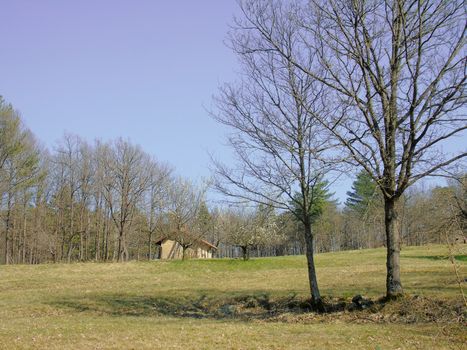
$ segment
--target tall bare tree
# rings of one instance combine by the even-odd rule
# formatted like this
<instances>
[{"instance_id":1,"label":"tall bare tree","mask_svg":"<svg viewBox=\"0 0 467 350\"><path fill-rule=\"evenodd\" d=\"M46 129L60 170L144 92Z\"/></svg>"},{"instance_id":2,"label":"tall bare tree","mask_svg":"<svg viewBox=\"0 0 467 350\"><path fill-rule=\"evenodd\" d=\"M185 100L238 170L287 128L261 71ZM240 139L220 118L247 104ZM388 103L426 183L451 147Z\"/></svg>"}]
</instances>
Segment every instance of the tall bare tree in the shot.
<instances>
[{"instance_id":1,"label":"tall bare tree","mask_svg":"<svg viewBox=\"0 0 467 350\"><path fill-rule=\"evenodd\" d=\"M82 239L78 240L78 237L82 238L82 232L80 232L79 215L79 196L85 183L83 182L82 169L83 164L81 150L85 145L84 141L77 135L65 134L57 146L55 155L52 159L54 164L56 201L58 212L59 231L61 231L61 248L60 259L65 259L70 262L74 254L76 248L81 248ZM81 254L79 249L79 255Z\"/></svg>"},{"instance_id":2,"label":"tall bare tree","mask_svg":"<svg viewBox=\"0 0 467 350\"><path fill-rule=\"evenodd\" d=\"M103 193L109 208L111 217L118 231L117 246L117 261L125 261L129 258L127 243L127 231L132 222L138 205L141 200L149 182L149 175L148 168L149 160L146 154L137 146L132 145L131 143L122 139L119 139L107 148L107 154L104 156L106 177L104 184L105 189Z\"/></svg>"},{"instance_id":3,"label":"tall bare tree","mask_svg":"<svg viewBox=\"0 0 467 350\"><path fill-rule=\"evenodd\" d=\"M237 21L236 31L243 34L244 52L275 53L312 80L316 89L324 92L319 102L328 107L314 115L348 154L348 163L361 167L376 181L384 197L387 256L387 275L386 292L388 297L396 297L403 293L400 275L400 237L397 204L406 189L421 178L435 175L466 156L465 149L458 152L443 152L442 148L449 139L457 135L463 135L466 128L465 105L466 54L465 49L467 20L464 1L460 0L371 0L340 1L330 0L292 1L285 4L274 0L241 1L243 17ZM309 111L309 101L301 101L301 106Z\"/></svg>"},{"instance_id":4,"label":"tall bare tree","mask_svg":"<svg viewBox=\"0 0 467 350\"><path fill-rule=\"evenodd\" d=\"M251 46L249 30L242 28L231 33L231 46L240 59L243 75L238 83L224 85L215 99L217 110L212 114L216 120L230 128L231 132L228 142L238 160L237 166L231 168L214 160L215 181L214 185L219 191L235 200L251 201L291 212L303 223L310 289L313 302L319 307L323 307L318 285L314 260L314 235L312 231L313 217L312 213L318 187L333 168L331 149L332 145L327 138L322 137L323 128L315 116L325 110L323 91L320 83L296 67L279 52L272 50L264 50ZM295 35L295 27L287 25L286 19L281 19L286 30L283 34L288 45L286 49L291 54L296 51L295 40L287 40Z\"/></svg>"},{"instance_id":5,"label":"tall bare tree","mask_svg":"<svg viewBox=\"0 0 467 350\"><path fill-rule=\"evenodd\" d=\"M146 193L146 202L145 206L147 226L146 231L148 239L148 259L152 259L153 239L158 229L161 229L161 222L168 206L168 202L169 192L172 180L171 176L172 172L172 168L164 164L160 164L154 159L152 159L150 164L148 186Z\"/></svg>"}]
</instances>

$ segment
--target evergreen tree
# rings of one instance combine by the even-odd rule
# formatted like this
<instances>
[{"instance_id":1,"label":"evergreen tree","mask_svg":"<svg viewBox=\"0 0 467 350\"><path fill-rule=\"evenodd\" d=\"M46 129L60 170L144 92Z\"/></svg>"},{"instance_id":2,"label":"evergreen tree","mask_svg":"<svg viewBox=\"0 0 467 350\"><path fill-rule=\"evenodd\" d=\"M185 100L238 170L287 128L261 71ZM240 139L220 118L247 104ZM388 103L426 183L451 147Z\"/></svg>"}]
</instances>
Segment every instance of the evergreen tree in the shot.
<instances>
[{"instance_id":1,"label":"evergreen tree","mask_svg":"<svg viewBox=\"0 0 467 350\"><path fill-rule=\"evenodd\" d=\"M314 186L310 188L309 211L310 215L309 215L311 223L314 223L320 216L323 212L326 206L330 203L335 203L335 200L331 199L334 193L329 192L329 186L328 181L322 180L317 182ZM297 207L294 211L295 216L299 219L302 215L301 208ZM301 195L298 192L296 195L297 196Z\"/></svg>"},{"instance_id":2,"label":"evergreen tree","mask_svg":"<svg viewBox=\"0 0 467 350\"><path fill-rule=\"evenodd\" d=\"M347 209L358 213L359 215L364 216L368 209L371 205L378 202L381 198L375 182L365 171L361 171L358 175L352 186L352 191L347 192L348 197L346 201L345 205Z\"/></svg>"},{"instance_id":3,"label":"evergreen tree","mask_svg":"<svg viewBox=\"0 0 467 350\"><path fill-rule=\"evenodd\" d=\"M200 204L197 215L196 224L196 228L197 230L196 235L200 237L201 238L206 238L207 235L213 231L214 227L214 225L213 218L205 201L203 200Z\"/></svg>"}]
</instances>

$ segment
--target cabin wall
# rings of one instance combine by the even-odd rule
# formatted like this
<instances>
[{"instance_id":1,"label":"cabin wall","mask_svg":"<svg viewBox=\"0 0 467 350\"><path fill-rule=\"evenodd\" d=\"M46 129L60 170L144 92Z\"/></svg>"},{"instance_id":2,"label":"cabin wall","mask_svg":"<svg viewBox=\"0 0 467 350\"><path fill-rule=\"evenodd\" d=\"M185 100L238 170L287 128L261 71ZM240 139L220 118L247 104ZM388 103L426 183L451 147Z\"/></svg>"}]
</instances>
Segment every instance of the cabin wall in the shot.
<instances>
[{"instance_id":1,"label":"cabin wall","mask_svg":"<svg viewBox=\"0 0 467 350\"><path fill-rule=\"evenodd\" d=\"M160 259L182 259L183 255L183 251L181 247L177 242L170 240L166 240L161 243L161 250ZM212 258L212 251L201 246L195 246L191 247L186 250L186 258L203 258L208 259Z\"/></svg>"}]
</instances>

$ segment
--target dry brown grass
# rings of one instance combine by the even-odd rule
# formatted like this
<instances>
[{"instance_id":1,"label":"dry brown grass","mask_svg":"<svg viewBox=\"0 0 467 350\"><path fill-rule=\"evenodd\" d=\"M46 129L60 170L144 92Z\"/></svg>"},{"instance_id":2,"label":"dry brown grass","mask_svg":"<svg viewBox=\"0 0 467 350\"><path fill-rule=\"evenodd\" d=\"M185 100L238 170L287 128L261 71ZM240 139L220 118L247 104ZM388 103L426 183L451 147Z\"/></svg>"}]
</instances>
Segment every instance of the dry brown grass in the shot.
<instances>
[{"instance_id":1,"label":"dry brown grass","mask_svg":"<svg viewBox=\"0 0 467 350\"><path fill-rule=\"evenodd\" d=\"M361 294L376 301L384 292L384 249L317 255L318 276L322 291L332 304L345 303L343 309L324 315L307 312L307 283L304 257L290 257L255 259L251 261L225 260L174 262L133 262L122 264L88 264L21 266L0 266L0 348L9 349L278 349L340 348L353 349L465 349L465 309L459 304L461 300L452 265L447 258L447 249L441 245L416 248L404 248L402 258L402 278L408 297L388 304L378 303L363 311L348 311L352 296ZM465 252L458 255L461 276L465 279Z\"/></svg>"}]
</instances>

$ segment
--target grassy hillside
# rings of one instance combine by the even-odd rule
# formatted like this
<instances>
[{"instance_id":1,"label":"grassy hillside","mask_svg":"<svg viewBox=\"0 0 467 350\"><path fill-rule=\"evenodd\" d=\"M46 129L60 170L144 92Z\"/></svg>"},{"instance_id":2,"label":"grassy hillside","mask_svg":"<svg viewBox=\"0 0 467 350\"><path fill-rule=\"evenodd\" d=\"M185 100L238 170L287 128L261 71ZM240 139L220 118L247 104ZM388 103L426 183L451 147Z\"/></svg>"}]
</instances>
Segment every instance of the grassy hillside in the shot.
<instances>
[{"instance_id":1,"label":"grassy hillside","mask_svg":"<svg viewBox=\"0 0 467 350\"><path fill-rule=\"evenodd\" d=\"M436 322L415 319L394 317L394 312L382 321L371 313L341 312L324 316L286 311L278 314L273 309L282 303L303 303L308 295L305 260L303 256L255 259L247 262L239 260L204 260L157 262L63 264L28 266L0 266L0 348L11 349L278 349L340 348L353 349L438 348L462 348L465 341L465 326L451 318L441 319ZM350 298L358 293L376 299L384 294L385 282L385 253L383 249L321 254L317 256L318 277L323 296ZM436 301L434 305L445 303L459 303L461 299L452 264L446 258L447 250L444 246L405 247L402 254L402 275L405 291L411 295L406 301L406 306L414 303L413 295ZM456 257L461 269L461 278L465 280L466 252L460 251ZM386 314L391 313L391 305L385 307Z\"/></svg>"}]
</instances>

